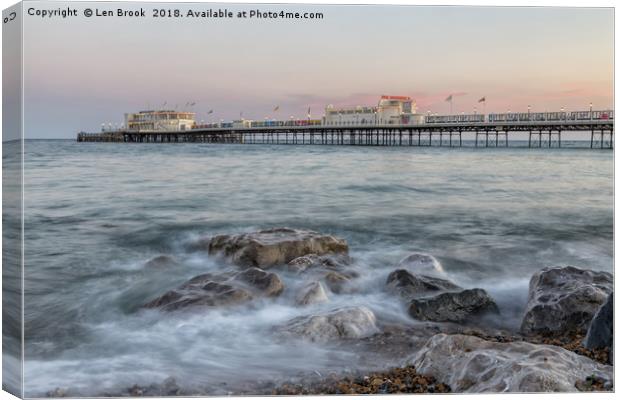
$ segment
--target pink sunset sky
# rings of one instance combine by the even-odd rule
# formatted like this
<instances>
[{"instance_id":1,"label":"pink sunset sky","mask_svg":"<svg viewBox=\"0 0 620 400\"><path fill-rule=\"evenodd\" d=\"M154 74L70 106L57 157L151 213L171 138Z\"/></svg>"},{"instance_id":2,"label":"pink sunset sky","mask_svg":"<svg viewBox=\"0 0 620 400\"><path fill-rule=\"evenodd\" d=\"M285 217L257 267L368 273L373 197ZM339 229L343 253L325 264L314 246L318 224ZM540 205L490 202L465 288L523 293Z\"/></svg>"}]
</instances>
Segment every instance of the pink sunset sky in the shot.
<instances>
[{"instance_id":1,"label":"pink sunset sky","mask_svg":"<svg viewBox=\"0 0 620 400\"><path fill-rule=\"evenodd\" d=\"M452 93L454 113L484 111L478 99L485 96L485 112L527 111L528 104L533 111L558 110L587 110L591 101L595 109L613 109L613 10L584 8L531 8L377 6L260 5L261 10L324 12L323 20L152 20L95 19L77 18L72 20L24 18L24 64L26 131L28 137L74 137L77 130L97 131L102 123L122 123L124 113L150 108L177 108L197 112L197 121L230 120L242 116L250 119L304 117L309 106L313 117L322 117L325 105L375 105L382 94L405 95L415 98L419 112L450 113L450 104L444 100ZM255 9L256 5L175 4L183 13L190 8L227 8L232 11ZM72 2L79 11L87 6ZM136 3L136 7L148 7L148 3Z\"/></svg>"}]
</instances>

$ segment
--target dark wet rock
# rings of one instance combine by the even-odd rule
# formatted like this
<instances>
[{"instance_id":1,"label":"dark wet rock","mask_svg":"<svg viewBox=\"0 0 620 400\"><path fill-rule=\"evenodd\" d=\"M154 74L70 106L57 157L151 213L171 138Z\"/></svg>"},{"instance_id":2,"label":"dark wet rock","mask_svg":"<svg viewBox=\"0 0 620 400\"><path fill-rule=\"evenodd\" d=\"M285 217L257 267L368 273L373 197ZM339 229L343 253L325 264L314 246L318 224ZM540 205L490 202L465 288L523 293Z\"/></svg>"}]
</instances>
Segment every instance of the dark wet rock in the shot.
<instances>
[{"instance_id":1,"label":"dark wet rock","mask_svg":"<svg viewBox=\"0 0 620 400\"><path fill-rule=\"evenodd\" d=\"M316 342L324 342L336 339L353 339L366 337L378 332L375 316L372 311L365 307L345 307L323 314L306 316L295 318L279 329L281 333L307 339Z\"/></svg>"},{"instance_id":2,"label":"dark wet rock","mask_svg":"<svg viewBox=\"0 0 620 400\"><path fill-rule=\"evenodd\" d=\"M584 346L590 349L613 348L613 291L608 297L606 302L602 305L593 317L584 342Z\"/></svg>"},{"instance_id":3,"label":"dark wet rock","mask_svg":"<svg viewBox=\"0 0 620 400\"><path fill-rule=\"evenodd\" d=\"M487 313L497 313L498 309L496 304L486 292L482 289L470 289L459 292L442 293L437 296L411 300L409 307L409 313L414 319L440 322L462 322L472 317L481 316Z\"/></svg>"},{"instance_id":4,"label":"dark wet rock","mask_svg":"<svg viewBox=\"0 0 620 400\"><path fill-rule=\"evenodd\" d=\"M433 276L438 276L443 277L445 274L443 267L436 258L430 255L422 253L413 253L400 261L398 265L398 269L405 269L415 274L423 274Z\"/></svg>"},{"instance_id":5,"label":"dark wet rock","mask_svg":"<svg viewBox=\"0 0 620 400\"><path fill-rule=\"evenodd\" d=\"M329 235L324 235L313 231L297 230L286 228L275 228L257 232L237 235L219 235L212 238L209 244L209 254L216 255L221 255L229 259L238 266L268 268L278 265L284 265L296 258L310 254L322 255L327 254L348 254L348 246L345 240Z\"/></svg>"},{"instance_id":6,"label":"dark wet rock","mask_svg":"<svg viewBox=\"0 0 620 400\"><path fill-rule=\"evenodd\" d=\"M390 273L386 282L388 290L406 299L418 297L434 292L451 291L459 290L463 289L448 280L422 275L415 275L404 269L399 269Z\"/></svg>"},{"instance_id":7,"label":"dark wet rock","mask_svg":"<svg viewBox=\"0 0 620 400\"><path fill-rule=\"evenodd\" d=\"M484 340L475 336L438 334L432 337L421 350L416 353L410 361L419 373L430 375L449 385L454 392L476 393L491 392L575 392L577 382L589 376L593 376L608 382L613 382L613 367L602 364L559 347L521 342L502 343Z\"/></svg>"},{"instance_id":8,"label":"dark wet rock","mask_svg":"<svg viewBox=\"0 0 620 400\"><path fill-rule=\"evenodd\" d=\"M147 261L144 265L145 268L152 269L163 269L173 267L179 265L178 261L174 258L170 256L166 255L159 255Z\"/></svg>"},{"instance_id":9,"label":"dark wet rock","mask_svg":"<svg viewBox=\"0 0 620 400\"><path fill-rule=\"evenodd\" d=\"M604 272L581 269L570 266L565 267L548 267L534 274L530 279L528 301L520 330L525 334L565 335L572 333L578 333L586 331L594 315L605 301L613 289L613 278L611 274Z\"/></svg>"},{"instance_id":10,"label":"dark wet rock","mask_svg":"<svg viewBox=\"0 0 620 400\"><path fill-rule=\"evenodd\" d=\"M305 286L300 292L296 299L296 303L299 305L306 305L322 303L329 301L329 299L321 282L317 282L315 281Z\"/></svg>"},{"instance_id":11,"label":"dark wet rock","mask_svg":"<svg viewBox=\"0 0 620 400\"><path fill-rule=\"evenodd\" d=\"M170 291L146 304L145 308L158 308L168 311L200 306L205 307L222 307L238 305L248 302L257 297L274 297L280 295L284 288L283 283L277 275L255 268L251 268L235 274L230 273L214 274L202 274L191 279L176 289Z\"/></svg>"}]
</instances>

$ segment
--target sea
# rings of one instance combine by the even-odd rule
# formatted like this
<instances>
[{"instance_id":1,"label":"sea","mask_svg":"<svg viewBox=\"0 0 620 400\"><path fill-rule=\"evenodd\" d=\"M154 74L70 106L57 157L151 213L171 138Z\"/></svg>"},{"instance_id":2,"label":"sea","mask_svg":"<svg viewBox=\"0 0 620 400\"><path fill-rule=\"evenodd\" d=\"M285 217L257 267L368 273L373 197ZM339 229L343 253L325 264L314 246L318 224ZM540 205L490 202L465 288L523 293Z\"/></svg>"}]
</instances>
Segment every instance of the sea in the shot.
<instances>
[{"instance_id":1,"label":"sea","mask_svg":"<svg viewBox=\"0 0 620 400\"><path fill-rule=\"evenodd\" d=\"M27 140L24 147L24 379L26 396L43 396L56 389L78 396L101 396L172 379L182 388L205 388L205 393L233 394L235 382L285 380L308 372L320 376L333 371L364 367L359 354L331 343L283 340L274 335L274 328L296 317L324 312L342 306L366 306L380 319L415 325L402 303L385 292L385 280L403 258L415 252L433 255L453 282L465 288L482 287L495 299L501 312L501 328L517 332L527 299L530 276L546 266L567 265L613 272L613 151L587 148L530 148L301 146L213 144L154 144L80 143L70 140ZM141 307L146 303L198 274L233 268L221 260L188 249L198 239L215 235L245 233L275 227L306 229L345 238L358 275L355 292L331 296L328 303L302 307L294 305L294 276L281 275L287 289L279 298L236 308L166 312ZM144 265L159 254L175 258L179 266L152 270Z\"/></svg>"}]
</instances>

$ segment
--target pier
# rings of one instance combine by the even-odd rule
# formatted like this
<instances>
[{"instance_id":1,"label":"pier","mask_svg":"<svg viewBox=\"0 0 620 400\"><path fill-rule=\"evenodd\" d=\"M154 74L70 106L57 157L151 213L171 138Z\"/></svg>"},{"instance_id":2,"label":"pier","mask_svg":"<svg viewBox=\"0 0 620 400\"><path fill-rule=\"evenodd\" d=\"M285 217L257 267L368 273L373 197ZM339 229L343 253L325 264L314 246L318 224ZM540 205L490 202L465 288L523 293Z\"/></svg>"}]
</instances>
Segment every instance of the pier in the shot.
<instances>
[{"instance_id":1,"label":"pier","mask_svg":"<svg viewBox=\"0 0 620 400\"><path fill-rule=\"evenodd\" d=\"M412 125L371 125L367 124L339 126L318 125L298 126L248 127L220 127L198 128L180 131L138 131L120 130L111 132L91 133L78 133L77 142L167 143L223 143L246 144L306 145L414 146L462 147L465 136L474 141L476 147L508 147L518 134L527 136L527 147L562 147L562 133L577 132L583 136L581 140L589 140L589 148L613 149L614 120L608 120L500 122L456 123L427 123Z\"/></svg>"}]
</instances>

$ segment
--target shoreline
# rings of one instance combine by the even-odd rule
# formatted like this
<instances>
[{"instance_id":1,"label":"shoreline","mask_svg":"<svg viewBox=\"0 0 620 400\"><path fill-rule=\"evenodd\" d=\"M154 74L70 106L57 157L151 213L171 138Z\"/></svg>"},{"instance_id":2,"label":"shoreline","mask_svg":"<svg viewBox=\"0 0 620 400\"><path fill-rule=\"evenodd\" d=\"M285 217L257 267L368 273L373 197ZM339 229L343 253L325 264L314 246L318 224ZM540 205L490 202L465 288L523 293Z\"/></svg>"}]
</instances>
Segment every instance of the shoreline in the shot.
<instances>
[{"instance_id":1,"label":"shoreline","mask_svg":"<svg viewBox=\"0 0 620 400\"><path fill-rule=\"evenodd\" d=\"M386 302L405 305L387 312L358 305L343 305L338 298L360 292L369 279L350 256L347 241L336 236L289 228L272 228L257 232L196 238L186 247L190 253L205 254L226 268L220 272L206 272L154 298L144 300L142 311L150 309L165 320L170 316L239 308L244 305L260 310L276 301L293 306L299 311L297 316L266 331L277 345L292 346L298 341L341 350L359 359L348 358L350 367L329 366L330 372L300 372L296 378L254 380L239 370L239 379L198 387L180 387L172 376L160 384L138 385L108 395L148 396L153 395L227 395L415 393L456 392L613 390L613 378L610 374L610 345L586 345L586 336L593 328L605 302L613 290L611 274L566 266L544 268L531 277L528 300L521 327L516 330L494 327L494 322L501 314L494 300L482 288L461 288L432 255L414 252L393 266L383 285L366 287ZM173 256L163 254L148 261L142 267L151 274L175 271L181 265ZM409 314L407 322L394 322L389 313L399 309ZM61 397L72 392L58 388L46 394L53 397ZM525 375L513 374L513 368L528 370ZM610 340L609 333L602 333L603 340ZM548 374L542 381L534 376ZM487 365L499 365L489 370Z\"/></svg>"}]
</instances>

